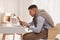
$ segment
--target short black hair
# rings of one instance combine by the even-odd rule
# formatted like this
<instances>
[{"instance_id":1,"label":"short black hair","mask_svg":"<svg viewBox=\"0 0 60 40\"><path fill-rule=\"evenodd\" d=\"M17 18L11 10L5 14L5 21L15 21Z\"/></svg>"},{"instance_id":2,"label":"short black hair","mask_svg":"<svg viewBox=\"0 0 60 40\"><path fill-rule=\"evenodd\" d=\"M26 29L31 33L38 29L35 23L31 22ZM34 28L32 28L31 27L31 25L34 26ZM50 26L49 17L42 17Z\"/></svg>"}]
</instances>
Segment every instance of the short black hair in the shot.
<instances>
[{"instance_id":1,"label":"short black hair","mask_svg":"<svg viewBox=\"0 0 60 40\"><path fill-rule=\"evenodd\" d=\"M37 6L35 5L31 5L28 7L28 11L30 9L37 8Z\"/></svg>"}]
</instances>

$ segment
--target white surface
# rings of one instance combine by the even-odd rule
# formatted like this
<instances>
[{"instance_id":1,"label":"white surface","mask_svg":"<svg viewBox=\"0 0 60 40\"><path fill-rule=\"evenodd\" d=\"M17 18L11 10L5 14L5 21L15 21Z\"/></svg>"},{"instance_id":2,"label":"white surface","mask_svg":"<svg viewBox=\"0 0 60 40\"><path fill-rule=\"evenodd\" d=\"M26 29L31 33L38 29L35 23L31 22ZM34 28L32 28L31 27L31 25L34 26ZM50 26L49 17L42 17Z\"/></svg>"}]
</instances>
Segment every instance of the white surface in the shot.
<instances>
[{"instance_id":1,"label":"white surface","mask_svg":"<svg viewBox=\"0 0 60 40\"><path fill-rule=\"evenodd\" d=\"M0 12L7 12L12 13L12 12L17 14L18 12L18 0L0 0Z\"/></svg>"},{"instance_id":2,"label":"white surface","mask_svg":"<svg viewBox=\"0 0 60 40\"><path fill-rule=\"evenodd\" d=\"M20 34L22 34L20 33L25 34L25 28L20 25L18 26L10 26L12 27L6 26L0 26L0 33L16 33Z\"/></svg>"},{"instance_id":3,"label":"white surface","mask_svg":"<svg viewBox=\"0 0 60 40\"><path fill-rule=\"evenodd\" d=\"M60 34L57 34L56 37L58 40L60 40Z\"/></svg>"}]
</instances>

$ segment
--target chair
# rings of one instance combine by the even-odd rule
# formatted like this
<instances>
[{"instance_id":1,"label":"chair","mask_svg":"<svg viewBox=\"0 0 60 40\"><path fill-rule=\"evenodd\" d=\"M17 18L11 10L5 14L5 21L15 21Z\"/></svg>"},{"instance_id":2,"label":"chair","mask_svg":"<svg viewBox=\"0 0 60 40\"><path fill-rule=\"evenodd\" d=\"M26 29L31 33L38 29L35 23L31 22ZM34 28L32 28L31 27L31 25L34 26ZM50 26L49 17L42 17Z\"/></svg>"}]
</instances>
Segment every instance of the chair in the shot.
<instances>
[{"instance_id":1,"label":"chair","mask_svg":"<svg viewBox=\"0 0 60 40\"><path fill-rule=\"evenodd\" d=\"M56 40L56 35L59 34L60 34L60 23L58 23L54 28L50 28L48 31L48 40Z\"/></svg>"}]
</instances>

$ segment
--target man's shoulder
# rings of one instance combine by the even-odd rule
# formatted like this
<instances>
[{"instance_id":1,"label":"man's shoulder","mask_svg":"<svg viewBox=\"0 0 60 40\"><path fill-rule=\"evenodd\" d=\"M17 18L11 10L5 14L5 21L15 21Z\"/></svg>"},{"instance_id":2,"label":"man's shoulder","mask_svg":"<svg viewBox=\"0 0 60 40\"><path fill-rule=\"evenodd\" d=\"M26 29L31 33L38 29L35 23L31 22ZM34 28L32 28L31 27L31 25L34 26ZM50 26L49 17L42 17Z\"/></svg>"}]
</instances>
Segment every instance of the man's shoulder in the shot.
<instances>
[{"instance_id":1,"label":"man's shoulder","mask_svg":"<svg viewBox=\"0 0 60 40\"><path fill-rule=\"evenodd\" d=\"M42 16L38 16L37 19L41 19L45 20L46 19Z\"/></svg>"},{"instance_id":2,"label":"man's shoulder","mask_svg":"<svg viewBox=\"0 0 60 40\"><path fill-rule=\"evenodd\" d=\"M40 12L47 12L43 9L39 9Z\"/></svg>"}]
</instances>

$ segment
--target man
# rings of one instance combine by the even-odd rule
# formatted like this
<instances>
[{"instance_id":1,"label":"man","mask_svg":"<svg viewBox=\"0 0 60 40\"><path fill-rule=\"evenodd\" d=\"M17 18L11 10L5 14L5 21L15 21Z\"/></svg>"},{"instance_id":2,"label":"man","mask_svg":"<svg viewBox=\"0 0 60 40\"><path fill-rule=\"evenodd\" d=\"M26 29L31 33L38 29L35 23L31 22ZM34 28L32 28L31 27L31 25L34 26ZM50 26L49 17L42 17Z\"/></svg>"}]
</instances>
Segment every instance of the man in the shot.
<instances>
[{"instance_id":1,"label":"man","mask_svg":"<svg viewBox=\"0 0 60 40\"><path fill-rule=\"evenodd\" d=\"M39 10L36 5L32 5L28 7L29 13L33 18L33 20L30 24L29 22L29 26L28 24L24 22L24 23L21 24L25 26L27 26L30 30L34 31L33 32L25 34L24 36L23 34L23 40L33 40L46 39L48 38L48 28L53 27L54 27L54 24L51 18L47 13L45 10ZM35 27L32 27L33 26Z\"/></svg>"}]
</instances>

